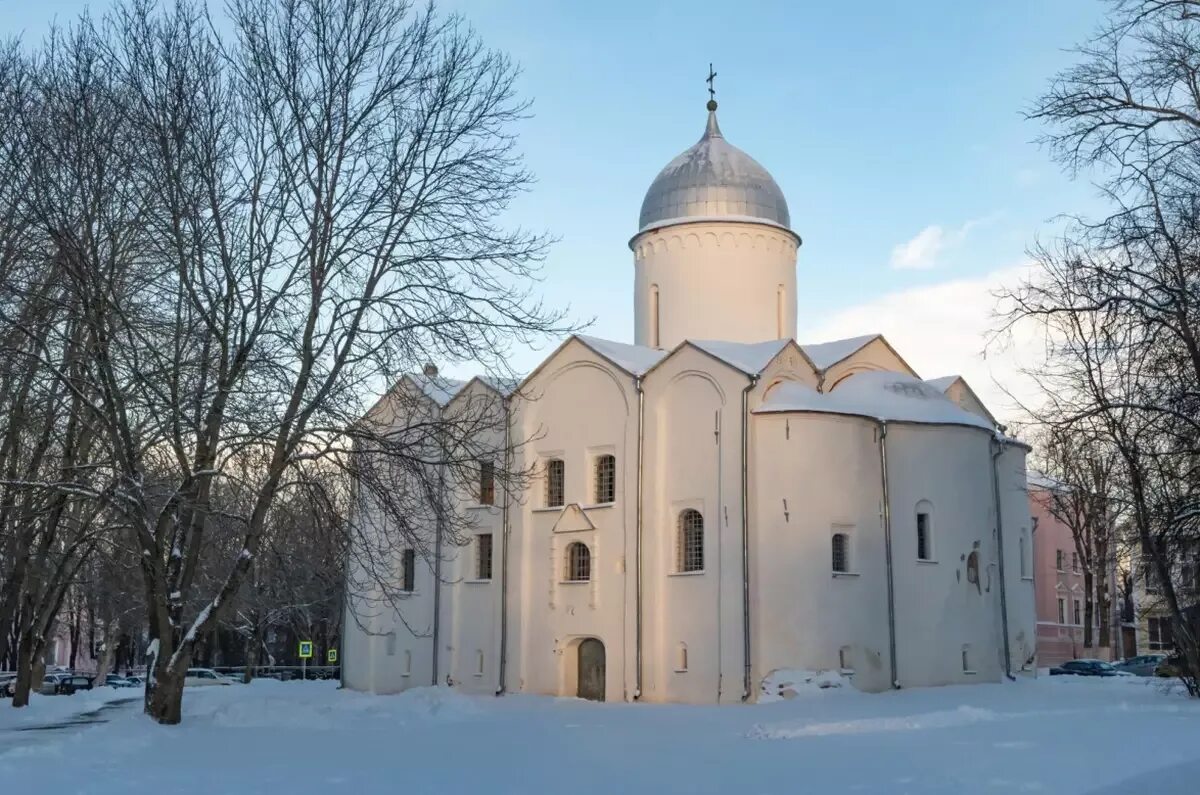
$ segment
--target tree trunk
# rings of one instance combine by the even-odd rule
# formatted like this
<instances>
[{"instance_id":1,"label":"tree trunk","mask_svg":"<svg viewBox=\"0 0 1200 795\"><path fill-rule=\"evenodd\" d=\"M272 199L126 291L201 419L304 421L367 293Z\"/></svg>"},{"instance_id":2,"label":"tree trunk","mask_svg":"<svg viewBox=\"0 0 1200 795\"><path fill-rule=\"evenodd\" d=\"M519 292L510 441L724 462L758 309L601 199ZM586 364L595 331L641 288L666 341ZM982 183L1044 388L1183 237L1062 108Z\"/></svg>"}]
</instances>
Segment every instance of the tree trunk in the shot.
<instances>
[{"instance_id":1,"label":"tree trunk","mask_svg":"<svg viewBox=\"0 0 1200 795\"><path fill-rule=\"evenodd\" d=\"M113 636L118 634L114 631L113 622L105 622L102 641L103 649L97 669L94 686L103 686L112 667L116 655L117 645L113 640Z\"/></svg>"},{"instance_id":2,"label":"tree trunk","mask_svg":"<svg viewBox=\"0 0 1200 795\"><path fill-rule=\"evenodd\" d=\"M186 665L176 670L167 665L163 665L154 674L154 688L148 688L145 710L157 723L169 725L180 724L184 681L187 669Z\"/></svg>"},{"instance_id":3,"label":"tree trunk","mask_svg":"<svg viewBox=\"0 0 1200 795\"><path fill-rule=\"evenodd\" d=\"M76 670L79 647L81 639L81 622L80 611L76 610L72 610L70 614L71 618L71 623L69 632L70 646L70 651L69 666L72 671Z\"/></svg>"},{"instance_id":4,"label":"tree trunk","mask_svg":"<svg viewBox=\"0 0 1200 795\"><path fill-rule=\"evenodd\" d=\"M29 702L33 675L33 661L34 657L33 640L29 632L23 632L18 640L17 649L17 676L16 685L11 705L15 708L19 708L27 706Z\"/></svg>"},{"instance_id":5,"label":"tree trunk","mask_svg":"<svg viewBox=\"0 0 1200 795\"><path fill-rule=\"evenodd\" d=\"M1084 577L1085 602L1084 621L1084 648L1093 648L1093 636L1094 616L1095 606L1093 593L1094 581L1094 575L1090 570L1085 570Z\"/></svg>"}]
</instances>

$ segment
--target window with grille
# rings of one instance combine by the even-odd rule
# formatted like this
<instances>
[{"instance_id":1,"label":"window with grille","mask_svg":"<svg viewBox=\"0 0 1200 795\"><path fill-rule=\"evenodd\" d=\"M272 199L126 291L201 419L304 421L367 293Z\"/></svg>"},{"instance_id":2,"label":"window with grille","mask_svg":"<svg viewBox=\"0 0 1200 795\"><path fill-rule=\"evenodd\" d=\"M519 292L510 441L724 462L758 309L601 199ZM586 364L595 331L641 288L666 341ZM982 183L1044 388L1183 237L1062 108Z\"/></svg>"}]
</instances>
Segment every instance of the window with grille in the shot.
<instances>
[{"instance_id":1,"label":"window with grille","mask_svg":"<svg viewBox=\"0 0 1200 795\"><path fill-rule=\"evenodd\" d=\"M595 461L594 484L594 502L598 504L611 503L615 501L615 455L604 454L596 457Z\"/></svg>"},{"instance_id":2,"label":"window with grille","mask_svg":"<svg viewBox=\"0 0 1200 795\"><path fill-rule=\"evenodd\" d=\"M1058 624L1066 624L1066 602L1064 598L1057 598L1058 616Z\"/></svg>"},{"instance_id":3,"label":"window with grille","mask_svg":"<svg viewBox=\"0 0 1200 795\"><path fill-rule=\"evenodd\" d=\"M1078 553L1072 551L1071 556L1071 568L1072 572L1076 573L1080 572L1079 562L1079 558Z\"/></svg>"},{"instance_id":4,"label":"window with grille","mask_svg":"<svg viewBox=\"0 0 1200 795\"><path fill-rule=\"evenodd\" d=\"M479 461L479 468L480 473L479 484L479 492L478 499L480 505L493 505L495 500L495 476L494 463L490 461Z\"/></svg>"},{"instance_id":5,"label":"window with grille","mask_svg":"<svg viewBox=\"0 0 1200 795\"><path fill-rule=\"evenodd\" d=\"M545 503L547 507L560 507L564 505L565 499L565 462L561 459L549 459L546 463L546 484Z\"/></svg>"},{"instance_id":6,"label":"window with grille","mask_svg":"<svg viewBox=\"0 0 1200 795\"><path fill-rule=\"evenodd\" d=\"M832 537L831 545L832 547L832 570L836 573L849 573L849 562L848 535L844 533L835 533Z\"/></svg>"},{"instance_id":7,"label":"window with grille","mask_svg":"<svg viewBox=\"0 0 1200 795\"><path fill-rule=\"evenodd\" d=\"M1172 626L1168 617L1150 617L1148 621L1149 647L1151 651L1171 651L1174 647Z\"/></svg>"},{"instance_id":8,"label":"window with grille","mask_svg":"<svg viewBox=\"0 0 1200 795\"><path fill-rule=\"evenodd\" d=\"M1060 550L1056 550L1056 570L1060 572L1064 571L1064 566L1065 554L1063 550L1059 549Z\"/></svg>"},{"instance_id":9,"label":"window with grille","mask_svg":"<svg viewBox=\"0 0 1200 795\"><path fill-rule=\"evenodd\" d=\"M916 516L917 542L917 559L927 561L932 559L930 531L930 515L926 512L918 512Z\"/></svg>"},{"instance_id":10,"label":"window with grille","mask_svg":"<svg viewBox=\"0 0 1200 795\"><path fill-rule=\"evenodd\" d=\"M702 515L694 509L686 509L679 514L677 532L677 572L698 572L704 570L704 523Z\"/></svg>"},{"instance_id":11,"label":"window with grille","mask_svg":"<svg viewBox=\"0 0 1200 795\"><path fill-rule=\"evenodd\" d=\"M1073 623L1076 625L1082 625L1082 619L1081 608L1082 604L1080 600L1074 598L1073 603Z\"/></svg>"},{"instance_id":12,"label":"window with grille","mask_svg":"<svg viewBox=\"0 0 1200 795\"><path fill-rule=\"evenodd\" d=\"M406 549L402 554L402 575L401 590L407 592L411 592L415 590L415 551L411 549Z\"/></svg>"},{"instance_id":13,"label":"window with grille","mask_svg":"<svg viewBox=\"0 0 1200 795\"><path fill-rule=\"evenodd\" d=\"M591 558L590 551L586 545L580 542L572 542L567 548L565 580L575 582L590 580Z\"/></svg>"},{"instance_id":14,"label":"window with grille","mask_svg":"<svg viewBox=\"0 0 1200 795\"><path fill-rule=\"evenodd\" d=\"M1152 594L1159 592L1158 577L1152 559L1147 558L1143 563L1145 592Z\"/></svg>"},{"instance_id":15,"label":"window with grille","mask_svg":"<svg viewBox=\"0 0 1200 795\"><path fill-rule=\"evenodd\" d=\"M476 537L476 579L483 580L490 580L492 577L493 541L493 536L490 534L481 534Z\"/></svg>"}]
</instances>

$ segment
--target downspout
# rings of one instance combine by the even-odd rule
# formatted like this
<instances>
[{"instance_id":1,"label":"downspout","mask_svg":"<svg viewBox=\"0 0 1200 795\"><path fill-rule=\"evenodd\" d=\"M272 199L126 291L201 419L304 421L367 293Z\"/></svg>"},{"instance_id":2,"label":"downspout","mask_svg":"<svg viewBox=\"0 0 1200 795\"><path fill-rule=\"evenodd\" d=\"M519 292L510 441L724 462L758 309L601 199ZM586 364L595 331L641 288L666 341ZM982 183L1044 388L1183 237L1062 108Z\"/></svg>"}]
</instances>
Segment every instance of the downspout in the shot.
<instances>
[{"instance_id":1,"label":"downspout","mask_svg":"<svg viewBox=\"0 0 1200 795\"><path fill-rule=\"evenodd\" d=\"M446 455L445 442L441 435L442 431L439 427L439 449L441 461L438 466L438 507L435 522L434 601L433 609L434 613L432 632L432 666L431 683L434 687L438 685L441 584L442 560L442 550L444 527L446 483L445 472L445 461Z\"/></svg>"},{"instance_id":2,"label":"downspout","mask_svg":"<svg viewBox=\"0 0 1200 795\"><path fill-rule=\"evenodd\" d=\"M638 376L633 380L638 399L638 412L636 464L636 501L635 546L636 583L635 606L635 687L633 695L634 700L641 699L643 676L643 533L644 490L643 486L645 398L642 377Z\"/></svg>"},{"instance_id":3,"label":"downspout","mask_svg":"<svg viewBox=\"0 0 1200 795\"><path fill-rule=\"evenodd\" d=\"M511 396L503 398L505 428L504 437L504 496L502 506L501 551L500 640L497 695L503 695L506 690L507 640L508 624L507 620L508 600L508 565L510 526L510 489L507 480L511 471Z\"/></svg>"},{"instance_id":4,"label":"downspout","mask_svg":"<svg viewBox=\"0 0 1200 795\"><path fill-rule=\"evenodd\" d=\"M748 701L752 695L751 624L750 595L750 554L749 531L748 486L748 462L749 394L757 384L759 378L758 374L749 375L749 382L742 392L741 407L741 525L743 613L743 656L744 664L742 701Z\"/></svg>"},{"instance_id":5,"label":"downspout","mask_svg":"<svg viewBox=\"0 0 1200 795\"><path fill-rule=\"evenodd\" d=\"M1000 582L1000 601L1004 651L1005 657L1005 675L1010 680L1015 681L1012 671L1009 634L1006 591L1005 562L1003 540L1003 531L1002 512L998 472L998 460L1004 451L1005 443L993 437L991 441L992 450L992 480L996 519L996 528L999 578Z\"/></svg>"},{"instance_id":6,"label":"downspout","mask_svg":"<svg viewBox=\"0 0 1200 795\"><path fill-rule=\"evenodd\" d=\"M882 419L878 421L880 433L880 459L882 498L882 517L885 545L889 648L889 659L892 688L900 689L898 674L896 634L894 572L893 549L890 504L889 471L888 467L887 444L888 422Z\"/></svg>"}]
</instances>

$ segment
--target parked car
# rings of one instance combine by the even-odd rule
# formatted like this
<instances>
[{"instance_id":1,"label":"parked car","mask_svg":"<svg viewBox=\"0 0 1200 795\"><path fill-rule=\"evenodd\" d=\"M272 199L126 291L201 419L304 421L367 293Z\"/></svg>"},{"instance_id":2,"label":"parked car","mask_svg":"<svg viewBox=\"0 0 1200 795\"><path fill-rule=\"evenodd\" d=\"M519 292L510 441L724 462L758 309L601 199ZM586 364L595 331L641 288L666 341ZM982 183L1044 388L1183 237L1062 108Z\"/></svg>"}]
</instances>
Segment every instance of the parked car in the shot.
<instances>
[{"instance_id":1,"label":"parked car","mask_svg":"<svg viewBox=\"0 0 1200 795\"><path fill-rule=\"evenodd\" d=\"M40 687L37 692L43 695L58 695L69 694L70 691L64 690L62 684L63 676L55 674L51 674L45 676Z\"/></svg>"},{"instance_id":2,"label":"parked car","mask_svg":"<svg viewBox=\"0 0 1200 795\"><path fill-rule=\"evenodd\" d=\"M184 686L214 686L229 685L233 684L232 680L225 677L211 669L201 668L190 668L187 672L184 682Z\"/></svg>"},{"instance_id":3,"label":"parked car","mask_svg":"<svg viewBox=\"0 0 1200 795\"><path fill-rule=\"evenodd\" d=\"M109 687L118 688L134 688L140 686L127 678L114 674L108 674L106 678L104 685Z\"/></svg>"},{"instance_id":4,"label":"parked car","mask_svg":"<svg viewBox=\"0 0 1200 795\"><path fill-rule=\"evenodd\" d=\"M1109 663L1104 661L1092 659L1080 659L1066 662L1059 667L1051 668L1050 675L1066 675L1112 677L1121 676L1131 676L1132 674L1119 670Z\"/></svg>"},{"instance_id":5,"label":"parked car","mask_svg":"<svg viewBox=\"0 0 1200 795\"><path fill-rule=\"evenodd\" d=\"M12 697L15 690L17 674L4 674L0 676L0 697Z\"/></svg>"},{"instance_id":6,"label":"parked car","mask_svg":"<svg viewBox=\"0 0 1200 795\"><path fill-rule=\"evenodd\" d=\"M1117 670L1122 671L1138 676L1154 676L1160 664L1168 658L1166 654L1148 654L1129 658L1113 665Z\"/></svg>"},{"instance_id":7,"label":"parked car","mask_svg":"<svg viewBox=\"0 0 1200 795\"><path fill-rule=\"evenodd\" d=\"M1187 672L1186 661L1180 653L1176 652L1165 658L1157 668L1156 675L1162 677L1178 677Z\"/></svg>"}]
</instances>

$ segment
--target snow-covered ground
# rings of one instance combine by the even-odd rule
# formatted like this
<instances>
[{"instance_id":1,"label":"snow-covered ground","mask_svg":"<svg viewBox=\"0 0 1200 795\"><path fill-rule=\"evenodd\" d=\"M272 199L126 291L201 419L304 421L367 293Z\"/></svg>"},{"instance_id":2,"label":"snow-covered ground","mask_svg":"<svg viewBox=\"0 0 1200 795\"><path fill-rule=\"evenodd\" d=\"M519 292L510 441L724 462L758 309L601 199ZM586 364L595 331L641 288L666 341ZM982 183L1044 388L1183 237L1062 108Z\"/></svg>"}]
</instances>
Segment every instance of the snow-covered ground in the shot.
<instances>
[{"instance_id":1,"label":"snow-covered ground","mask_svg":"<svg viewBox=\"0 0 1200 795\"><path fill-rule=\"evenodd\" d=\"M424 793L428 792L717 793L1086 793L1153 792L1157 795L1193 795L1200 791L1200 704L1165 691L1160 679L1093 680L1057 677L1011 684L937 688L867 695L842 687L823 689L798 684L797 697L757 706L712 707L606 704L537 697L470 697L439 687L382 698L337 690L334 683L257 682L252 685L189 690L184 725L157 727L139 714L136 701L111 711L109 723L49 732L16 731L16 723L61 719L71 707L86 710L102 698L127 697L131 690L92 696L38 698L18 719L0 702L0 792L182 795L232 793Z\"/></svg>"}]
</instances>

